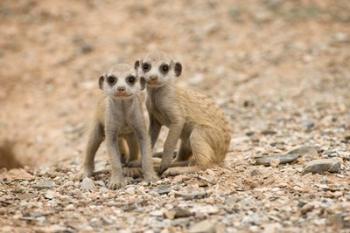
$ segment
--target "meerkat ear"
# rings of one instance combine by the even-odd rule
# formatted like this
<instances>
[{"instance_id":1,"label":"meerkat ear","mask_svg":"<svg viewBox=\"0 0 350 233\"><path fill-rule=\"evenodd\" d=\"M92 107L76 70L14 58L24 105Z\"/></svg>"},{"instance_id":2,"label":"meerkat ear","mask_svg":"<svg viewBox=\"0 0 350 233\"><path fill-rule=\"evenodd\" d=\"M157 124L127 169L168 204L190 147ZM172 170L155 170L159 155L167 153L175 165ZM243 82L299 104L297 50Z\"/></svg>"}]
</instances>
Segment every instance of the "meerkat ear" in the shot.
<instances>
[{"instance_id":1,"label":"meerkat ear","mask_svg":"<svg viewBox=\"0 0 350 233\"><path fill-rule=\"evenodd\" d=\"M99 86L99 87L102 91L103 88L104 76L105 75L103 75L99 77L99 82L98 80Z\"/></svg>"},{"instance_id":2,"label":"meerkat ear","mask_svg":"<svg viewBox=\"0 0 350 233\"><path fill-rule=\"evenodd\" d=\"M136 71L140 65L140 61L138 60L136 60L134 64L134 67Z\"/></svg>"},{"instance_id":3,"label":"meerkat ear","mask_svg":"<svg viewBox=\"0 0 350 233\"><path fill-rule=\"evenodd\" d=\"M141 90L144 90L146 86L146 81L144 77L140 77L140 80Z\"/></svg>"},{"instance_id":4,"label":"meerkat ear","mask_svg":"<svg viewBox=\"0 0 350 233\"><path fill-rule=\"evenodd\" d=\"M174 68L175 73L176 77L179 77L181 75L182 71L182 64L178 62L176 62Z\"/></svg>"}]
</instances>

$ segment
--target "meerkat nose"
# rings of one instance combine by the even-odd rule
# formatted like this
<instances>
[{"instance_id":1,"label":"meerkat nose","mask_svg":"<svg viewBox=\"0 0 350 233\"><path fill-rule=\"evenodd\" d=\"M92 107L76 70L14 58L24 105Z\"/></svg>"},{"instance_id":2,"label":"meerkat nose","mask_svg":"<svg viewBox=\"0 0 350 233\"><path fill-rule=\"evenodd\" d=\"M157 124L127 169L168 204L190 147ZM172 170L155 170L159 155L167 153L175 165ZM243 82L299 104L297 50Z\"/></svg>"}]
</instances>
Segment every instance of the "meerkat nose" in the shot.
<instances>
[{"instance_id":1,"label":"meerkat nose","mask_svg":"<svg viewBox=\"0 0 350 233\"><path fill-rule=\"evenodd\" d=\"M151 77L150 75L150 80L154 80L154 81L158 79L158 77L154 75L152 75Z\"/></svg>"},{"instance_id":2,"label":"meerkat nose","mask_svg":"<svg viewBox=\"0 0 350 233\"><path fill-rule=\"evenodd\" d=\"M121 92L123 92L127 89L123 86L119 87L116 89Z\"/></svg>"}]
</instances>

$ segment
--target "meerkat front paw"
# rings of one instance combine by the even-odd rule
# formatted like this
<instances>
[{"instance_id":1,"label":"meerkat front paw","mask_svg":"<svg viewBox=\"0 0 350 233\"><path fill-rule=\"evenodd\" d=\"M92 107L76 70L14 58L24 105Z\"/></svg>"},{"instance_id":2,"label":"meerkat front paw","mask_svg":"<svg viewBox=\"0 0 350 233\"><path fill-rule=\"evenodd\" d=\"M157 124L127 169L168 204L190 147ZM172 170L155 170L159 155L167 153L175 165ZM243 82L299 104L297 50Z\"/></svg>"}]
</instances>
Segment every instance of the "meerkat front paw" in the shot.
<instances>
[{"instance_id":1,"label":"meerkat front paw","mask_svg":"<svg viewBox=\"0 0 350 233\"><path fill-rule=\"evenodd\" d=\"M81 189L84 191L92 191L95 187L93 180L91 178L85 177L82 181L81 185Z\"/></svg>"},{"instance_id":2,"label":"meerkat front paw","mask_svg":"<svg viewBox=\"0 0 350 233\"><path fill-rule=\"evenodd\" d=\"M170 166L172 161L172 157L168 157L170 156L166 157L162 157L164 158L162 159L159 171L159 174L163 174L169 167Z\"/></svg>"},{"instance_id":3,"label":"meerkat front paw","mask_svg":"<svg viewBox=\"0 0 350 233\"><path fill-rule=\"evenodd\" d=\"M135 167L125 167L124 169L123 167L123 172L124 176L128 177L137 178L142 176L142 172L141 168Z\"/></svg>"},{"instance_id":4,"label":"meerkat front paw","mask_svg":"<svg viewBox=\"0 0 350 233\"><path fill-rule=\"evenodd\" d=\"M161 177L164 177L162 178L166 177L175 176L179 175L179 173L177 169L175 168L170 168L168 169L162 173Z\"/></svg>"},{"instance_id":5,"label":"meerkat front paw","mask_svg":"<svg viewBox=\"0 0 350 233\"><path fill-rule=\"evenodd\" d=\"M146 182L153 183L159 180L159 177L154 173L149 173L151 174L146 174L144 175L144 179Z\"/></svg>"},{"instance_id":6,"label":"meerkat front paw","mask_svg":"<svg viewBox=\"0 0 350 233\"><path fill-rule=\"evenodd\" d=\"M125 186L126 184L126 180L125 182L124 178L116 176L112 176L110 179L108 186L109 188L114 190L117 189L118 189Z\"/></svg>"}]
</instances>

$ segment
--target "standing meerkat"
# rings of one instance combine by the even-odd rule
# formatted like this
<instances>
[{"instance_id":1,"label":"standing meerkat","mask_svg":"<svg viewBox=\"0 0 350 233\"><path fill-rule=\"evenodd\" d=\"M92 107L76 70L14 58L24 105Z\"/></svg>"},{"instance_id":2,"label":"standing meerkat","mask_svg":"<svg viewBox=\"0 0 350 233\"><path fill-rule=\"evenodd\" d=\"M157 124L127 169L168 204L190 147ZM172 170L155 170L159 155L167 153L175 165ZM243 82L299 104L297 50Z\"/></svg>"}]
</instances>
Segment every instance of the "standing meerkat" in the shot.
<instances>
[{"instance_id":1,"label":"standing meerkat","mask_svg":"<svg viewBox=\"0 0 350 233\"><path fill-rule=\"evenodd\" d=\"M149 131L151 138L151 145L153 149L162 126L169 127L169 132L164 145L163 155L160 166L160 174L165 171L164 175L173 175L196 171L207 168L213 165L222 163L228 150L230 139L230 126L224 115L223 111L217 107L213 101L207 97L201 94L186 88L177 87L175 83L177 77L181 76L182 70L182 64L172 60L162 53L155 53L147 56L143 59L135 62L135 68L139 77L144 78L146 82L148 96L146 101L146 105L149 112L150 122L150 127ZM181 139L181 143L179 151L175 161L172 161L174 152L179 139Z\"/></svg>"},{"instance_id":2,"label":"standing meerkat","mask_svg":"<svg viewBox=\"0 0 350 233\"><path fill-rule=\"evenodd\" d=\"M106 139L107 152L109 156L111 165L111 175L109 185L111 189L119 188L126 184L123 177L121 160L122 158L122 152L126 152L124 140L127 142L129 150L129 160L137 160L140 146L141 151L141 161L144 178L148 181L154 181L158 179L153 167L151 153L151 146L142 108L141 92L145 87L145 81L138 78L135 73L135 69L132 66L121 64L113 68L111 72L100 77L99 80L99 86L104 94L97 106L90 133L83 167L82 178L88 177L93 174L94 166L94 157L102 141Z\"/></svg>"}]
</instances>

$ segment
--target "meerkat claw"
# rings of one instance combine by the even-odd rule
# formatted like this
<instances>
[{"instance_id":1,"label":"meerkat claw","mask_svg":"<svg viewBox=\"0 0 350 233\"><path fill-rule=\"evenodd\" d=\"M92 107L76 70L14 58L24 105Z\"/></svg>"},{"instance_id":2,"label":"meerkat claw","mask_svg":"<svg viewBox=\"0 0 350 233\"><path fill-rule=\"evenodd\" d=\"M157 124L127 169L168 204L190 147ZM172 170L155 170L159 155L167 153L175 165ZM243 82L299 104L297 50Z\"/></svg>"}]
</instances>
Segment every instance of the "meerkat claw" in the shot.
<instances>
[{"instance_id":1,"label":"meerkat claw","mask_svg":"<svg viewBox=\"0 0 350 233\"><path fill-rule=\"evenodd\" d=\"M126 181L124 179L118 178L114 178L112 177L109 182L108 187L113 190L119 189L125 186L126 185Z\"/></svg>"},{"instance_id":2,"label":"meerkat claw","mask_svg":"<svg viewBox=\"0 0 350 233\"><path fill-rule=\"evenodd\" d=\"M159 177L155 174L148 174L150 175L145 175L144 180L145 178L146 183L147 182L153 183L159 180Z\"/></svg>"}]
</instances>

